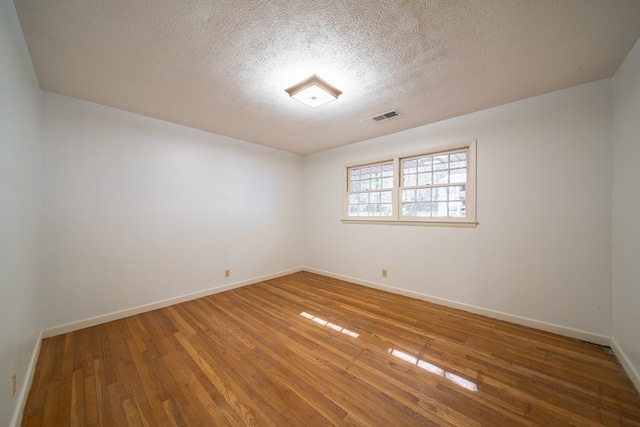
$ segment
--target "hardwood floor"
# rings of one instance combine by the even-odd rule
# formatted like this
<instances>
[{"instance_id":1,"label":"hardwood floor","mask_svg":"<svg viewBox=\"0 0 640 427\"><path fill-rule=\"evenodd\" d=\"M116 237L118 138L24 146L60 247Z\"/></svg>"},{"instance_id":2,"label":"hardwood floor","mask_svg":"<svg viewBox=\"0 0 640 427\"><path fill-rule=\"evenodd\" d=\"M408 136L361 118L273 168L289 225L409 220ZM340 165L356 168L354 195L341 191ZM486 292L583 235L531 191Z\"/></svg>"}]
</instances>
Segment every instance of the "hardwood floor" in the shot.
<instances>
[{"instance_id":1,"label":"hardwood floor","mask_svg":"<svg viewBox=\"0 0 640 427\"><path fill-rule=\"evenodd\" d=\"M246 426L312 426L321 425L402 426L406 425L487 426L640 425L640 396L607 348L312 274L302 272L44 340L23 419L22 426L139 426Z\"/></svg>"}]
</instances>

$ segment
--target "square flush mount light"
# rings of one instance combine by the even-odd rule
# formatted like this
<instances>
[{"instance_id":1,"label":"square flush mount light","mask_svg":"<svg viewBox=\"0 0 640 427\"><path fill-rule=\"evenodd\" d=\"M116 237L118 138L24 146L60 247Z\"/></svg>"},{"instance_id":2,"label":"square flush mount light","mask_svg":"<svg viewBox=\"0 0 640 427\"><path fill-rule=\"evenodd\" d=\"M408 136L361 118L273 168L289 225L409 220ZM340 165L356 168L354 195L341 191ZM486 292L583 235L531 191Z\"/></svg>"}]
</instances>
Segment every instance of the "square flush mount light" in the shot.
<instances>
[{"instance_id":1,"label":"square flush mount light","mask_svg":"<svg viewBox=\"0 0 640 427\"><path fill-rule=\"evenodd\" d=\"M313 108L320 106L336 99L342 92L332 86L319 78L318 76L314 75L309 78L285 90L291 98L293 98Z\"/></svg>"}]
</instances>

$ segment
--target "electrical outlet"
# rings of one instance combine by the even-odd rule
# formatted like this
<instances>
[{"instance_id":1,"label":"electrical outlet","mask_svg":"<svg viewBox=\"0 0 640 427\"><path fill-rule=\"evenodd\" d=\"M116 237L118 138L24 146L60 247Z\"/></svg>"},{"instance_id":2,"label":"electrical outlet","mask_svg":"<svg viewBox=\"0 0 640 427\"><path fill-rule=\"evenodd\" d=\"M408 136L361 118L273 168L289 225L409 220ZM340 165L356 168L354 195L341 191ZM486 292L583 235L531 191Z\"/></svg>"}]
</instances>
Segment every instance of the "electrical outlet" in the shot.
<instances>
[{"instance_id":1,"label":"electrical outlet","mask_svg":"<svg viewBox=\"0 0 640 427\"><path fill-rule=\"evenodd\" d=\"M224 273L224 277L230 277L230 269L225 269Z\"/></svg>"},{"instance_id":2,"label":"electrical outlet","mask_svg":"<svg viewBox=\"0 0 640 427\"><path fill-rule=\"evenodd\" d=\"M386 279L387 275L387 269L382 269L382 277L385 277Z\"/></svg>"},{"instance_id":3,"label":"electrical outlet","mask_svg":"<svg viewBox=\"0 0 640 427\"><path fill-rule=\"evenodd\" d=\"M13 373L12 376L12 393L11 395L12 397L15 396L17 388L16 373Z\"/></svg>"}]
</instances>

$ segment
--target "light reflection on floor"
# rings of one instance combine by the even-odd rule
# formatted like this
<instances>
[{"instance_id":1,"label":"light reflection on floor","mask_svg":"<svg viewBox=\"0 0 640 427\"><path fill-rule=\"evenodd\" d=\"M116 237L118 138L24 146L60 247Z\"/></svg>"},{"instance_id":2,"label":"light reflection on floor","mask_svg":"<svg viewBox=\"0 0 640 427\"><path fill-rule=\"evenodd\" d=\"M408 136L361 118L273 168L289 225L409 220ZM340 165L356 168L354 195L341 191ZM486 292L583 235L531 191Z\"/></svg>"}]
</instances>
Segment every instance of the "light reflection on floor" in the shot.
<instances>
[{"instance_id":1,"label":"light reflection on floor","mask_svg":"<svg viewBox=\"0 0 640 427\"><path fill-rule=\"evenodd\" d=\"M415 365L433 374L445 377L457 385L471 391L478 391L477 384L451 372L445 370L431 363L396 349L390 349L387 351L392 355L404 361Z\"/></svg>"},{"instance_id":2,"label":"light reflection on floor","mask_svg":"<svg viewBox=\"0 0 640 427\"><path fill-rule=\"evenodd\" d=\"M391 355L411 364L415 365L424 370L433 374L444 377L461 387L474 392L478 391L477 384L458 375L444 369L425 360L421 359L397 349L389 348L388 351ZM305 312L301 312L300 315L310 320L323 326L328 327L334 330L345 334L354 338L358 338L359 334L343 327L327 321L323 319Z\"/></svg>"},{"instance_id":3,"label":"light reflection on floor","mask_svg":"<svg viewBox=\"0 0 640 427\"><path fill-rule=\"evenodd\" d=\"M330 328L354 338L358 338L359 334L342 327L329 322L325 320L305 312L301 312L300 315L317 323Z\"/></svg>"}]
</instances>

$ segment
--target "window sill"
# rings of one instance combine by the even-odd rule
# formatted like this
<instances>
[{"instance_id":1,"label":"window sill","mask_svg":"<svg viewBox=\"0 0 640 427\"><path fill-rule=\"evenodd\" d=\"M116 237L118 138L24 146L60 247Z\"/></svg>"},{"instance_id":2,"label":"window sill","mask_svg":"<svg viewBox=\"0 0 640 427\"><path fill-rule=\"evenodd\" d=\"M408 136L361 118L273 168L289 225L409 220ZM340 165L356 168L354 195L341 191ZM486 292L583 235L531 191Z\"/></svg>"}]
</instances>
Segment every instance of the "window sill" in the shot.
<instances>
[{"instance_id":1,"label":"window sill","mask_svg":"<svg viewBox=\"0 0 640 427\"><path fill-rule=\"evenodd\" d=\"M345 224L371 224L394 225L426 226L448 227L469 228L476 228L480 224L476 221L411 221L387 219L360 219L344 218L340 221Z\"/></svg>"}]
</instances>

